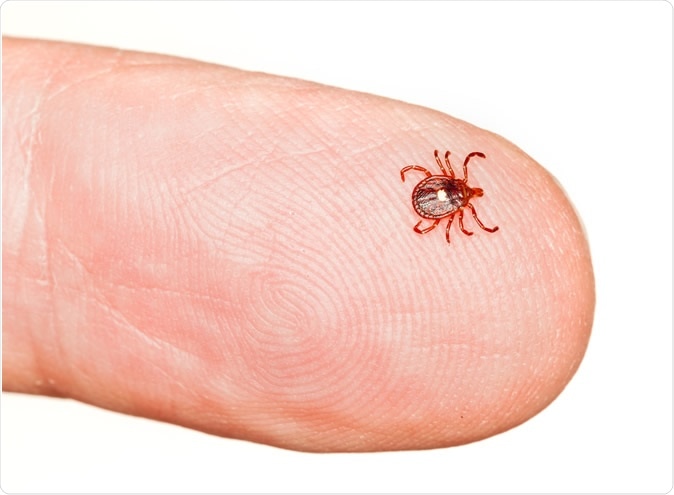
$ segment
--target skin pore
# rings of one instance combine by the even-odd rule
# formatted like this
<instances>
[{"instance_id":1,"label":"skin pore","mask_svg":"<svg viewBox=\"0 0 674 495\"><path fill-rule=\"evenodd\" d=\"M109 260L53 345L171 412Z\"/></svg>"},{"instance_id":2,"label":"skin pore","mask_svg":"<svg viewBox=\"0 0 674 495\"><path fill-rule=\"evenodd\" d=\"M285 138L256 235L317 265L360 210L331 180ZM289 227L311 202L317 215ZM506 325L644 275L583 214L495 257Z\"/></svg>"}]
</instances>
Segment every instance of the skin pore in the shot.
<instances>
[{"instance_id":1,"label":"skin pore","mask_svg":"<svg viewBox=\"0 0 674 495\"><path fill-rule=\"evenodd\" d=\"M116 411L166 421L218 435L307 451L371 451L446 447L479 440L514 427L541 411L560 393L578 368L589 339L594 307L594 283L588 246L577 214L552 176L522 151L499 136L432 110L383 98L260 73L253 73L177 58L79 45L7 38L3 44L3 390L68 397ZM499 225L498 233L486 233L464 212L468 237L453 225L451 245L445 241L444 224L422 236L412 230L419 219L411 205L411 190L425 175L412 171L402 183L400 169L417 164L439 175L433 153L449 149L457 171L466 155L479 150L486 158L471 161L469 185L485 191L471 202L487 226Z\"/></svg>"}]
</instances>

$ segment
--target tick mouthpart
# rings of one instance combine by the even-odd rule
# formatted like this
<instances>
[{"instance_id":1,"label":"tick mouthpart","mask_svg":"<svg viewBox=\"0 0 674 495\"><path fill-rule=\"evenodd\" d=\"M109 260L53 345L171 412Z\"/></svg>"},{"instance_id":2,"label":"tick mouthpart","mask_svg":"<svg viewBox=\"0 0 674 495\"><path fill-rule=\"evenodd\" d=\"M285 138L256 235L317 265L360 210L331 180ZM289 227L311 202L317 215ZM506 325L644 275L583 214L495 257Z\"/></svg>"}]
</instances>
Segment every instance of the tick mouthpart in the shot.
<instances>
[{"instance_id":1,"label":"tick mouthpart","mask_svg":"<svg viewBox=\"0 0 674 495\"><path fill-rule=\"evenodd\" d=\"M479 188L472 188L472 192L473 196L480 197L484 195L484 193L483 189Z\"/></svg>"}]
</instances>

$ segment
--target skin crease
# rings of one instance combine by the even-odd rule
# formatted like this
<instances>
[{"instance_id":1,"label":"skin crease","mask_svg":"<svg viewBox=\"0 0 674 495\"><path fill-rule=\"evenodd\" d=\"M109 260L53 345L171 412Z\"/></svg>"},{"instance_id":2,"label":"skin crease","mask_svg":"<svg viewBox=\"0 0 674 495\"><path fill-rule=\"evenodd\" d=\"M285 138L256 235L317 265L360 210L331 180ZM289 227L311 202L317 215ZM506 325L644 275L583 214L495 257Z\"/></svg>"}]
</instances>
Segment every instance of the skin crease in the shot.
<instances>
[{"instance_id":1,"label":"skin crease","mask_svg":"<svg viewBox=\"0 0 674 495\"><path fill-rule=\"evenodd\" d=\"M503 138L437 112L404 103L300 81L162 56L58 43L5 38L3 49L3 390L68 397L124 413L166 421L218 435L306 451L371 451L446 447L479 440L514 427L538 413L560 393L579 366L589 338L594 308L594 283L588 246L578 218L556 181L531 158ZM470 162L468 184L486 192L472 201L483 224L501 228L496 234L481 231L468 213L464 224L475 235L463 235L454 221L451 246L444 241L445 221L423 237L411 230L419 220L411 205L411 191L425 175L411 171L401 183L399 170L413 163L440 174L432 151L449 149L459 179L464 156L473 150L486 153Z\"/></svg>"}]
</instances>

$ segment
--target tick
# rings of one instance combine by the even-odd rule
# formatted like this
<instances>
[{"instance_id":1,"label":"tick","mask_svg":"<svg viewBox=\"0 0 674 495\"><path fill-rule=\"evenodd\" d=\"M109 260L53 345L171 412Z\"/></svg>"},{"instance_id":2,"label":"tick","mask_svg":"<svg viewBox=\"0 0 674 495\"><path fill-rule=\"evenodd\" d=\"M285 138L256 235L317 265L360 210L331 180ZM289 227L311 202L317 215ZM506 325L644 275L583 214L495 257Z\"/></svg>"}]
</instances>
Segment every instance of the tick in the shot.
<instances>
[{"instance_id":1,"label":"tick","mask_svg":"<svg viewBox=\"0 0 674 495\"><path fill-rule=\"evenodd\" d=\"M495 232L500 228L496 226L492 228L486 227L478 217L475 209L471 202L472 198L484 196L484 191L480 188L473 188L468 185L468 163L474 157L486 158L485 154L478 152L472 152L467 155L463 164L463 179L456 178L449 159L450 151L446 152L444 156L445 168L439 156L438 150L434 150L434 157L443 175L433 175L426 168L416 165L407 166L400 170L401 179L405 183L405 173L414 170L424 173L426 177L416 185L412 193L412 204L417 214L424 219L432 220L431 225L420 229L423 219L414 226L414 231L419 234L425 234L435 229L442 219L448 218L446 230L446 240L450 244L450 230L454 217L458 214L459 229L466 235L473 235L473 232L466 230L463 223L464 209L469 209L475 221L480 228L491 233Z\"/></svg>"}]
</instances>

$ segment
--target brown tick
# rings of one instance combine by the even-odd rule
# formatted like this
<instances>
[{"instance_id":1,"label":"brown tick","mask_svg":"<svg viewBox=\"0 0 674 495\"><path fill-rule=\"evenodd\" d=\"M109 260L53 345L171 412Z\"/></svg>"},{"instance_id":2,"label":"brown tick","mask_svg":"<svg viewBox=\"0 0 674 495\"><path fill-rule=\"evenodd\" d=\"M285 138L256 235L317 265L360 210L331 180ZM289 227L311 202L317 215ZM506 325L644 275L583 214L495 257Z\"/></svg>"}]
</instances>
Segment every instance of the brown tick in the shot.
<instances>
[{"instance_id":1,"label":"brown tick","mask_svg":"<svg viewBox=\"0 0 674 495\"><path fill-rule=\"evenodd\" d=\"M426 168L416 165L405 166L400 172L402 181L405 182L405 173L411 170L423 172L427 177L416 185L412 193L412 201L414 209L420 217L432 220L432 224L422 229L419 228L423 221L419 221L414 227L414 231L420 234L426 234L435 228L443 218L448 218L446 230L446 241L450 243L450 230L454 217L458 213L459 226L462 232L467 235L473 235L473 232L466 230L463 223L464 208L468 208L471 212L474 219L480 228L491 233L496 232L499 227L488 228L480 221L473 206L470 202L472 198L483 196L484 192L481 188L471 188L467 183L468 179L467 166L471 158L475 156L485 158L484 154L480 152L472 152L466 156L463 165L463 179L456 179L449 160L450 151L446 152L444 158L447 170L441 161L437 150L434 151L435 158L443 175L433 175Z\"/></svg>"}]
</instances>

